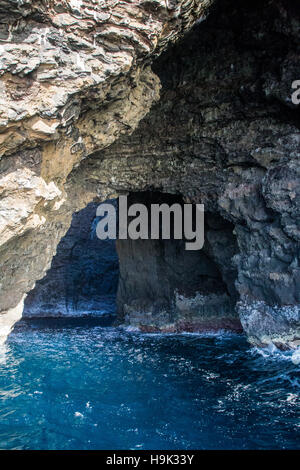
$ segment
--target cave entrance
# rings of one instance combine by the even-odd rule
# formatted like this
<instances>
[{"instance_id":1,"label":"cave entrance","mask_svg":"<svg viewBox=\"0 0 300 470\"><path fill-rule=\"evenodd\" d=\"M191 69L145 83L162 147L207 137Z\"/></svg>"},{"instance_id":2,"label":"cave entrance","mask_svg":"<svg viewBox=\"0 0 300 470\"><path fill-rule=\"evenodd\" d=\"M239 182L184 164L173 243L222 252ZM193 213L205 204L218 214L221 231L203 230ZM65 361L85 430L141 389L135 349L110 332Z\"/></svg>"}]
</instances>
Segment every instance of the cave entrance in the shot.
<instances>
[{"instance_id":1,"label":"cave entrance","mask_svg":"<svg viewBox=\"0 0 300 470\"><path fill-rule=\"evenodd\" d=\"M57 253L53 259L51 267L44 278L36 283L35 287L28 295L25 301L23 317L81 318L87 316L108 321L108 325L114 319L116 312L116 300L119 272L119 264L115 240L100 240L96 235L96 227L99 219L96 215L96 211L99 204L91 202L87 207L73 215L71 226L65 236L60 242L57 249ZM116 200L110 200L111 203L116 204Z\"/></svg>"},{"instance_id":2,"label":"cave entrance","mask_svg":"<svg viewBox=\"0 0 300 470\"><path fill-rule=\"evenodd\" d=\"M164 239L154 240L117 240L117 248L120 264L120 273L117 304L120 321L149 331L196 331L224 329L241 330L241 326L235 310L235 306L238 296L235 288L236 270L233 264L233 257L237 252L237 245L232 224L216 213L205 212L205 241L202 250L190 251L185 250L185 240ZM141 203L147 206L150 214L150 205L166 203L170 206L174 203L184 204L182 197L169 194L150 192L131 193L128 198L128 204Z\"/></svg>"},{"instance_id":3,"label":"cave entrance","mask_svg":"<svg viewBox=\"0 0 300 470\"><path fill-rule=\"evenodd\" d=\"M190 251L186 249L186 239L174 239L174 233L168 241L161 238L155 240L147 239L101 240L97 237L96 230L100 219L96 215L98 204L90 203L86 208L74 214L70 228L60 243L50 269L42 280L38 281L35 288L26 298L23 317L50 317L70 319L88 317L96 318L106 326L116 322L148 331L197 331L227 329L234 330L242 330L235 310L235 306L238 296L235 288L236 270L232 261L237 251L237 245L233 230L233 225L216 213L205 212L204 247L200 250ZM181 196L150 191L130 193L127 200L128 207L136 203L143 204L151 212L151 204L185 204ZM111 200L104 203L111 202L118 208L118 200Z\"/></svg>"}]
</instances>

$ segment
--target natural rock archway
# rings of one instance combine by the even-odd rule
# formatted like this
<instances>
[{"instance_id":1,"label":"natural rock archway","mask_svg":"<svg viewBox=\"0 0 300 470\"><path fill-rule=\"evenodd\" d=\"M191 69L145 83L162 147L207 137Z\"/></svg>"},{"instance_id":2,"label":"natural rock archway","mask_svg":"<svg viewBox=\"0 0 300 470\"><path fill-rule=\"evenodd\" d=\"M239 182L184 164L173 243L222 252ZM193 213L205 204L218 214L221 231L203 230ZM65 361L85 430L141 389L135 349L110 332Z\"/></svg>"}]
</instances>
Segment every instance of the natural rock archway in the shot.
<instances>
[{"instance_id":1,"label":"natural rock archway","mask_svg":"<svg viewBox=\"0 0 300 470\"><path fill-rule=\"evenodd\" d=\"M217 3L207 20L198 25L178 44L172 46L149 67L153 56L207 13L210 2L175 2L171 5L157 2L140 2L122 3L104 22L99 31L93 31L99 19L78 19L78 12L58 13L39 15L35 9L23 15L22 24L32 21L51 23L48 47L65 51L51 28L65 28L74 66L64 62L60 71L69 71L66 101L58 101L53 115L49 110L54 108L38 105L32 113L3 119L1 174L1 244L0 248L1 280L0 307L4 318L15 317L15 307L49 267L58 242L69 226L72 213L92 202L127 192L152 191L179 195L186 201L204 203L207 211L233 228L238 250L232 257L232 270L236 271L235 287L239 298L237 309L243 326L251 341L260 344L296 345L299 338L299 240L299 111L290 99L292 81L298 79L299 42L297 26L300 22L297 10L290 1L258 2L234 2L230 0ZM90 84L82 65L90 60L90 50L77 43L73 36L83 28L87 37L96 34L96 46L103 49L94 53L109 66L103 82ZM24 85L25 70L13 69L1 76L6 90L16 90L18 101L16 108L27 99L24 88L32 90L41 79L32 71L33 86ZM40 62L35 67L54 87L53 67ZM7 33L7 39L27 44L28 37L13 28ZM109 69L119 61L121 66L113 72ZM56 95L48 84L46 88L52 97ZM20 81L11 85L11 74ZM43 103L49 104L49 95L45 94ZM57 27L57 17L65 24ZM223 245L229 240L225 233ZM211 243L217 248L219 240ZM5 113L10 109L6 102ZM14 62L8 57L7 64Z\"/></svg>"},{"instance_id":2,"label":"natural rock archway","mask_svg":"<svg viewBox=\"0 0 300 470\"><path fill-rule=\"evenodd\" d=\"M171 239L162 239L162 233L158 240L121 240L117 240L117 250L119 257L120 272L117 301L120 322L147 331L162 331L175 332L184 331L241 330L241 325L235 307L238 295L234 285L237 273L232 261L238 249L233 231L232 224L216 214L205 213L204 245L201 250L190 251L185 249L185 240L177 240L171 235ZM128 198L128 204L143 203L150 214L150 204L182 205L183 201L180 196L151 192L131 193Z\"/></svg>"},{"instance_id":3,"label":"natural rock archway","mask_svg":"<svg viewBox=\"0 0 300 470\"><path fill-rule=\"evenodd\" d=\"M173 2L133 0L128 2L109 0L99 3L50 0L17 2L8 0L0 5L0 33L1 61L0 84L1 95L0 110L0 264L1 268L0 325L4 337L22 312L24 297L49 268L58 243L69 227L73 212L82 208L95 197L92 192L71 200L64 186L68 175L79 162L93 152L108 146L122 134L130 134L159 97L160 82L149 66L152 60L171 42L182 36L197 20L206 16L211 0L187 1L177 0Z\"/></svg>"}]
</instances>

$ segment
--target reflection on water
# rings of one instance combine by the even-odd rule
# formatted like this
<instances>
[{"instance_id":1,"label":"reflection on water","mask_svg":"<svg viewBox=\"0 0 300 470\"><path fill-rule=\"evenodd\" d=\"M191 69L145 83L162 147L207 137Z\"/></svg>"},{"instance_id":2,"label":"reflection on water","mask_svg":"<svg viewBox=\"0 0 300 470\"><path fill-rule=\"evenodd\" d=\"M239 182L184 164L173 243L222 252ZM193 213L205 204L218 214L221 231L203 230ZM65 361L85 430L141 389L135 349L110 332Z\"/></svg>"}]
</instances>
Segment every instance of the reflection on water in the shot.
<instances>
[{"instance_id":1,"label":"reflection on water","mask_svg":"<svg viewBox=\"0 0 300 470\"><path fill-rule=\"evenodd\" d=\"M43 319L43 321L21 322L0 351L0 449L262 449L299 448L299 367L295 353L266 350L250 349L244 337L236 335L148 335L125 331L87 320L68 323Z\"/></svg>"}]
</instances>

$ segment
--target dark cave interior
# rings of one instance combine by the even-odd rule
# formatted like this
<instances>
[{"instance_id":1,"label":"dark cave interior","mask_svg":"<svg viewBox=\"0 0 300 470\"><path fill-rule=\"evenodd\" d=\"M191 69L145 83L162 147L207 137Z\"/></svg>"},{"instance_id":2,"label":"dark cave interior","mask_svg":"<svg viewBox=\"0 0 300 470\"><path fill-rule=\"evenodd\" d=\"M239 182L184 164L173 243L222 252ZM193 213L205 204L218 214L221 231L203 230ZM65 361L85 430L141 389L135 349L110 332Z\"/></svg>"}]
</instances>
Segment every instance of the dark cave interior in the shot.
<instances>
[{"instance_id":1,"label":"dark cave interior","mask_svg":"<svg viewBox=\"0 0 300 470\"><path fill-rule=\"evenodd\" d=\"M123 322L129 309L138 312L149 312L157 320L163 312L168 312L170 319L176 317L176 298L192 299L198 296L208 300L210 314L212 309L215 316L224 310L224 305L233 314L238 295L234 284L237 273L232 259L237 252L237 245L233 230L233 225L218 214L209 212L205 213L205 223L204 227L205 241L202 249L190 251L185 249L185 239L175 239L171 229L171 239L162 239L162 232L157 240L146 239L130 240L100 240L96 234L97 223L100 219L96 215L98 204L90 203L86 208L73 215L71 227L59 245L51 266L45 277L38 282L25 301L24 318L33 317L56 317L99 316L104 315L114 317L117 310L119 322ZM143 204L150 211L151 204L167 204L170 208L174 203L183 208L184 201L181 196L152 191L130 193L127 199L128 207L135 203ZM193 309L192 316L197 316L197 306ZM117 207L117 200L112 200L113 204ZM129 216L128 223L134 218ZM173 220L171 211L171 228Z\"/></svg>"}]
</instances>

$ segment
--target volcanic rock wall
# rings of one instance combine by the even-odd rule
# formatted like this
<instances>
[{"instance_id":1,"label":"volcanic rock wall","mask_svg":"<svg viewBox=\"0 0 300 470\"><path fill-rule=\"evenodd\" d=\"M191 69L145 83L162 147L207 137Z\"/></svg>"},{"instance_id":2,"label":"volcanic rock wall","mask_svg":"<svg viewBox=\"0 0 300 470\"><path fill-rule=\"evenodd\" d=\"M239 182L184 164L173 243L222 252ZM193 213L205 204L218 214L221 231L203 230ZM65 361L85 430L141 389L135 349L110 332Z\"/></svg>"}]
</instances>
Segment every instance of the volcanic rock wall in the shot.
<instances>
[{"instance_id":1,"label":"volcanic rock wall","mask_svg":"<svg viewBox=\"0 0 300 470\"><path fill-rule=\"evenodd\" d=\"M296 345L299 338L299 244L300 238L299 163L299 108L291 102L292 82L299 79L299 12L294 3L286 0L255 2L229 0L217 2L207 19L203 21L211 2L171 2L148 1L114 2L107 1L102 4L86 2L25 2L18 8L14 2L6 2L6 9L0 10L2 25L2 115L0 177L1 279L0 308L3 318L13 316L12 311L49 267L58 242L69 226L72 213L90 202L129 192L152 191L179 195L184 201L204 203L209 213L228 221L233 230L229 237L224 235L224 247L234 236L238 248L228 264L227 256L222 260L222 243L207 232L214 255L225 272L228 265L239 299L236 308L249 339L256 344ZM179 37L196 22L196 26L180 43L172 46L150 66L153 59L169 42Z\"/></svg>"},{"instance_id":2,"label":"volcanic rock wall","mask_svg":"<svg viewBox=\"0 0 300 470\"><path fill-rule=\"evenodd\" d=\"M157 191L180 195L188 202L204 203L206 210L227 220L233 225L233 236L237 239L238 251L232 257L231 264L224 258L224 266L233 265L236 269L235 285L239 295L237 308L243 327L251 341L257 344L297 345L299 337L299 154L299 108L291 102L292 84L299 74L299 14L290 2L269 2L233 3L229 1L220 3L207 20L199 25L179 44L169 49L152 67L162 81L161 97L130 137L122 136L115 144L88 159L81 165L80 174L75 169L69 180L69 188L75 183L102 194L142 191ZM222 255L222 244L218 245L218 253ZM228 244L228 238L224 237L223 248ZM102 179L96 182L99 173Z\"/></svg>"},{"instance_id":3,"label":"volcanic rock wall","mask_svg":"<svg viewBox=\"0 0 300 470\"><path fill-rule=\"evenodd\" d=\"M91 153L108 146L122 134L131 133L159 96L160 82L149 66L151 59L190 28L197 19L206 16L210 1L180 0L168 2L158 0L102 1L41 0L17 2L13 0L5 0L0 3L0 159L0 265L1 273L0 296L1 327L5 336L10 327L21 314L24 297L49 268L58 243L70 225L72 214L93 200L95 194L87 191L70 198L63 185L72 169Z\"/></svg>"}]
</instances>

